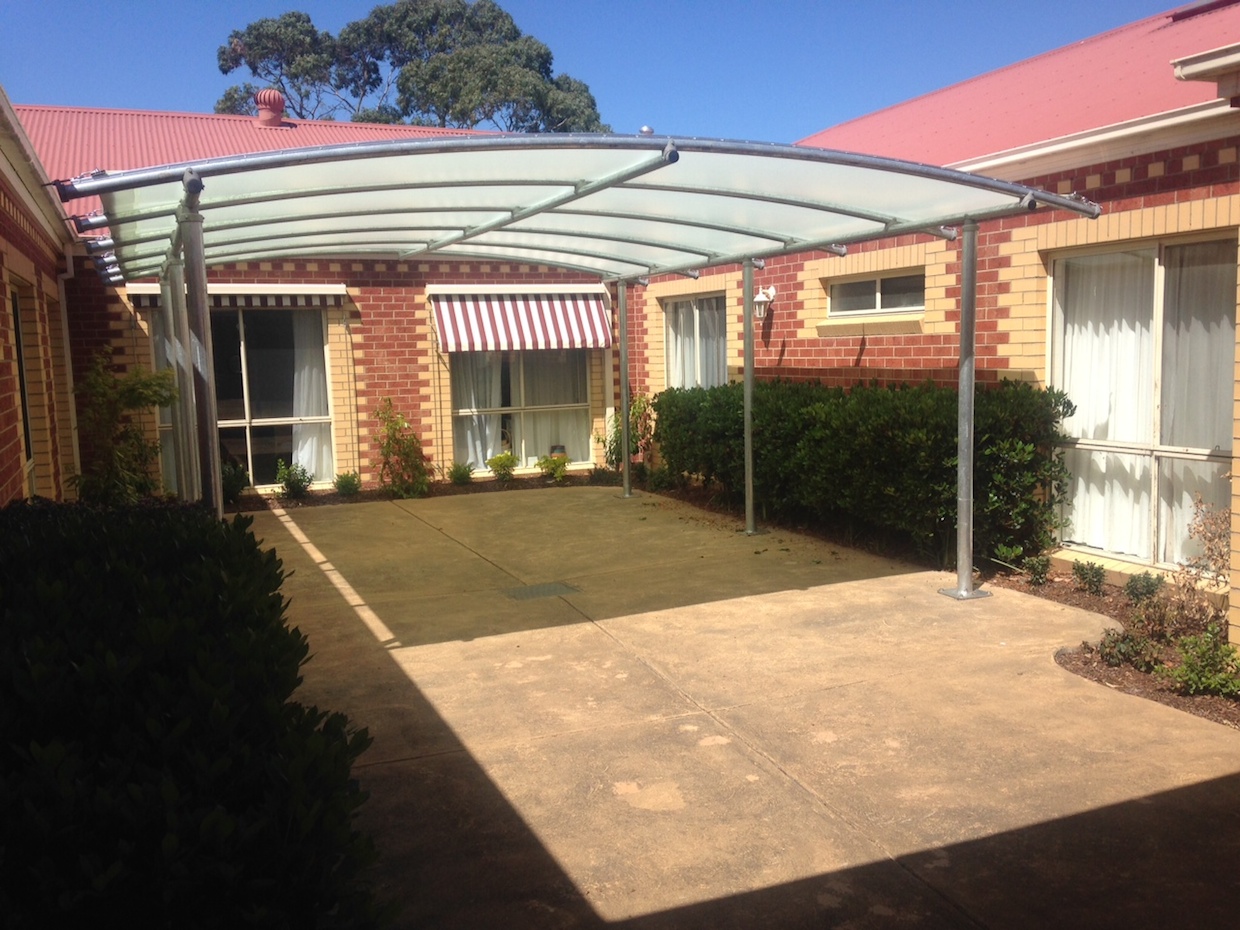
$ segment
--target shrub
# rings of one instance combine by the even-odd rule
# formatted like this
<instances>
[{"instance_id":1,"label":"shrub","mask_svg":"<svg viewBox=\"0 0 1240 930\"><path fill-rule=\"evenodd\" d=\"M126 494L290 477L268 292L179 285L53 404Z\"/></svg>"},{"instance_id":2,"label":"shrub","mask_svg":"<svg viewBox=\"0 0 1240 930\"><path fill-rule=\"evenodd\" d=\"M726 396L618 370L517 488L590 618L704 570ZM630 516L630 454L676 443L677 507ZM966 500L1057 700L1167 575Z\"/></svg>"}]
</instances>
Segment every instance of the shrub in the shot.
<instances>
[{"instance_id":1,"label":"shrub","mask_svg":"<svg viewBox=\"0 0 1240 930\"><path fill-rule=\"evenodd\" d=\"M1137 605L1155 596L1162 588L1165 582L1164 576L1145 571L1136 575L1130 576L1124 586L1124 592L1131 604Z\"/></svg>"},{"instance_id":2,"label":"shrub","mask_svg":"<svg viewBox=\"0 0 1240 930\"><path fill-rule=\"evenodd\" d=\"M314 477L304 466L295 463L290 465L285 463L282 458L277 460L276 481L281 487L281 495L295 501L305 497Z\"/></svg>"},{"instance_id":3,"label":"shrub","mask_svg":"<svg viewBox=\"0 0 1240 930\"><path fill-rule=\"evenodd\" d=\"M430 490L430 475L428 462L418 438L404 416L395 411L390 398L384 398L374 417L380 422L374 438L379 450L379 458L377 462L380 484L399 498L422 497Z\"/></svg>"},{"instance_id":4,"label":"shrub","mask_svg":"<svg viewBox=\"0 0 1240 930\"><path fill-rule=\"evenodd\" d=\"M1099 655L1107 664L1114 667L1129 664L1141 671L1150 672L1161 664L1161 651L1158 645L1149 637L1142 633L1112 628L1105 632L1098 646Z\"/></svg>"},{"instance_id":5,"label":"shrub","mask_svg":"<svg viewBox=\"0 0 1240 930\"><path fill-rule=\"evenodd\" d=\"M1022 565L1029 577L1029 583L1034 586L1041 586L1047 583L1050 565L1050 557L1044 556L1029 556L1023 560Z\"/></svg>"},{"instance_id":6,"label":"shrub","mask_svg":"<svg viewBox=\"0 0 1240 930\"><path fill-rule=\"evenodd\" d=\"M956 494L957 391L928 384L898 388L857 386L848 392L815 384L759 382L754 390L754 485L756 506L770 518L869 529L904 537L921 551L946 565L955 553ZM984 557L1005 549L1035 556L1053 542L1067 477L1061 453L1055 450L1061 420L1073 410L1063 392L1038 390L1028 384L1006 381L976 394L974 552ZM655 438L662 461L678 481L696 480L720 487L728 495L739 495L743 488L743 388L739 383L708 389L668 389L654 398Z\"/></svg>"},{"instance_id":7,"label":"shrub","mask_svg":"<svg viewBox=\"0 0 1240 930\"><path fill-rule=\"evenodd\" d=\"M557 484L563 484L567 479L567 468L570 461L564 456L544 456L537 459L536 464L542 474Z\"/></svg>"},{"instance_id":8,"label":"shrub","mask_svg":"<svg viewBox=\"0 0 1240 930\"><path fill-rule=\"evenodd\" d=\"M346 498L352 498L357 496L361 493L362 483L360 474L356 472L345 472L337 475L333 482L333 486L337 493Z\"/></svg>"},{"instance_id":9,"label":"shrub","mask_svg":"<svg viewBox=\"0 0 1240 930\"><path fill-rule=\"evenodd\" d=\"M351 729L346 718L292 701L309 647L303 634L286 626L281 564L273 552L261 550L244 515L223 523L201 507L156 503L112 509L41 502L0 509L0 892L6 926L22 928L95 924L138 927L369 926L375 908L357 878L372 855L371 844L354 829L353 818L364 798L350 772L370 737Z\"/></svg>"},{"instance_id":10,"label":"shrub","mask_svg":"<svg viewBox=\"0 0 1240 930\"><path fill-rule=\"evenodd\" d=\"M1187 694L1213 694L1231 697L1240 694L1240 660L1234 647L1225 643L1219 624L1211 623L1202 634L1181 637L1175 645L1179 656L1179 664L1159 671L1174 683L1181 692Z\"/></svg>"},{"instance_id":11,"label":"shrub","mask_svg":"<svg viewBox=\"0 0 1240 930\"><path fill-rule=\"evenodd\" d=\"M232 504L236 503L244 489L250 486L249 476L244 467L235 461L228 460L221 463L221 474L222 496L225 503Z\"/></svg>"},{"instance_id":12,"label":"shrub","mask_svg":"<svg viewBox=\"0 0 1240 930\"><path fill-rule=\"evenodd\" d=\"M1106 576L1105 569L1101 564L1090 561L1074 562L1072 569L1072 574L1078 589L1097 596L1102 595Z\"/></svg>"},{"instance_id":13,"label":"shrub","mask_svg":"<svg viewBox=\"0 0 1240 930\"><path fill-rule=\"evenodd\" d=\"M519 460L515 454L509 451L497 454L486 461L487 466L500 484L505 485L511 481Z\"/></svg>"},{"instance_id":14,"label":"shrub","mask_svg":"<svg viewBox=\"0 0 1240 930\"><path fill-rule=\"evenodd\" d=\"M451 483L455 485L465 485L470 484L473 478L474 466L467 462L454 462L448 470L448 477Z\"/></svg>"},{"instance_id":15,"label":"shrub","mask_svg":"<svg viewBox=\"0 0 1240 930\"><path fill-rule=\"evenodd\" d=\"M120 377L113 373L110 357L101 351L93 359L90 367L75 390L83 399L78 420L79 434L85 455L82 472L70 479L81 500L101 504L132 503L159 490L158 471L159 441L147 439L147 432L133 418L135 414L172 403L176 397L173 372L169 369L151 373L136 367Z\"/></svg>"}]
</instances>

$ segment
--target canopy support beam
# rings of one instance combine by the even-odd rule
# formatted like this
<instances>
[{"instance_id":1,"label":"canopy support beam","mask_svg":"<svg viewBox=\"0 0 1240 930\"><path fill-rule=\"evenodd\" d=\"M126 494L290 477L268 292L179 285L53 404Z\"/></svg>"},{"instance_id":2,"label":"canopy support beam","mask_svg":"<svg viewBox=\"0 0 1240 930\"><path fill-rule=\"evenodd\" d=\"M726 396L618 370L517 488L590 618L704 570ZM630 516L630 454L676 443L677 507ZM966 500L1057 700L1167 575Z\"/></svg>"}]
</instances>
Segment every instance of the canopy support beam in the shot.
<instances>
[{"instance_id":1,"label":"canopy support beam","mask_svg":"<svg viewBox=\"0 0 1240 930\"><path fill-rule=\"evenodd\" d=\"M194 394L197 443L198 473L201 486L201 499L218 517L222 518L222 486L218 444L218 419L203 233L203 218L199 210L199 196L203 188L202 180L191 169L185 172L183 180L186 193L178 217L178 236L183 254L186 289L186 304L194 377Z\"/></svg>"},{"instance_id":2,"label":"canopy support beam","mask_svg":"<svg viewBox=\"0 0 1240 930\"><path fill-rule=\"evenodd\" d=\"M620 454L623 490L623 498L633 498L631 478L631 426L630 421L629 346L627 300L628 280L619 280L618 285L618 320L620 343L620 394L617 415L620 419Z\"/></svg>"},{"instance_id":3,"label":"canopy support beam","mask_svg":"<svg viewBox=\"0 0 1240 930\"><path fill-rule=\"evenodd\" d=\"M963 225L958 383L958 405L957 488L958 492L957 535L957 587L953 589L940 589L940 593L958 600L965 600L989 596L988 592L975 590L973 586L973 535L975 364L975 342L978 224L975 220L968 220Z\"/></svg>"},{"instance_id":4,"label":"canopy support beam","mask_svg":"<svg viewBox=\"0 0 1240 930\"><path fill-rule=\"evenodd\" d=\"M178 493L184 500L200 500L202 495L200 476L198 466L197 437L194 431L195 407L194 375L191 362L190 339L186 304L184 268L182 261L176 256L165 263L160 279L162 312L165 320L164 328L171 350L169 354L176 381L177 397L172 410L176 476Z\"/></svg>"}]
</instances>

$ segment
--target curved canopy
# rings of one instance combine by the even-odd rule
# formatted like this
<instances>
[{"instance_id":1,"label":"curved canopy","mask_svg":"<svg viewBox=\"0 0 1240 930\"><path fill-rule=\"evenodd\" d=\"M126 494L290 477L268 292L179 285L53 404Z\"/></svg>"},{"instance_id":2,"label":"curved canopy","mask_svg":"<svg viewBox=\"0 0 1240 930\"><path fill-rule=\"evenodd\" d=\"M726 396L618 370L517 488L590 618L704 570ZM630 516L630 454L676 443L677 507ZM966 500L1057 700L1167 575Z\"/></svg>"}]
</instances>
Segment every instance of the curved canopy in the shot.
<instances>
[{"instance_id":1,"label":"curved canopy","mask_svg":"<svg viewBox=\"0 0 1240 930\"><path fill-rule=\"evenodd\" d=\"M913 232L955 237L951 225L1011 215L1046 205L1093 217L1100 209L1092 203L969 174L896 160L797 146L644 136L580 135L482 135L297 149L88 176L56 184L63 201L99 194L104 212L75 220L80 232L108 229L109 236L90 243L106 276L115 283L157 275L177 243L177 215L187 190L199 188L207 264L297 257L350 255L402 259L475 259L555 266L619 280L819 249Z\"/></svg>"}]
</instances>

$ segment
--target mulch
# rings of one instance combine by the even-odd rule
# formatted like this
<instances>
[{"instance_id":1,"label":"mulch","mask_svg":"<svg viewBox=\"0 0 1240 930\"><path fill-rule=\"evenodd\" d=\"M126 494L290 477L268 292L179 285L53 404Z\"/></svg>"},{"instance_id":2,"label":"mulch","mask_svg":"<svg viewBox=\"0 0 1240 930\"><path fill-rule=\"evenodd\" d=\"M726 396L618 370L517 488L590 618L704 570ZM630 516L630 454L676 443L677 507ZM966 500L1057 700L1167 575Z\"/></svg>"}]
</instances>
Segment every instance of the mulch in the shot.
<instances>
[{"instance_id":1,"label":"mulch","mask_svg":"<svg viewBox=\"0 0 1240 930\"><path fill-rule=\"evenodd\" d=\"M1240 700L1212 695L1185 695L1177 692L1173 683L1159 674L1142 672L1130 666L1110 666L1094 651L1084 645L1063 649L1056 654L1055 661L1064 669L1117 691L1157 702L1233 728L1240 729ZM1132 614L1132 608L1122 588L1105 584L1102 596L1093 595L1078 588L1069 574L1051 572L1045 585L1030 585L1025 575L997 574L987 579L988 583L1104 615L1124 626ZM1175 651L1169 648L1164 655L1165 661L1174 661Z\"/></svg>"}]
</instances>

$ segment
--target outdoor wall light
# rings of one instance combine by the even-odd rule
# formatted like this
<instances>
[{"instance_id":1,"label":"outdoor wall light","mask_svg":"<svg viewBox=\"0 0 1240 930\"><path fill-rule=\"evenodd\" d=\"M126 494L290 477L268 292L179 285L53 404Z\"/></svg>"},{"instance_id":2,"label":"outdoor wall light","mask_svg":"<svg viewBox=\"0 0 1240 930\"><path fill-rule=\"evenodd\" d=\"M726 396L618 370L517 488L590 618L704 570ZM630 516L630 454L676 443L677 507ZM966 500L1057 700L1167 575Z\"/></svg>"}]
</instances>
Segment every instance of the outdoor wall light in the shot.
<instances>
[{"instance_id":1,"label":"outdoor wall light","mask_svg":"<svg viewBox=\"0 0 1240 930\"><path fill-rule=\"evenodd\" d=\"M757 287L753 299L754 316L757 320L761 320L765 319L769 305L774 300L776 293L776 289L773 285L766 288Z\"/></svg>"}]
</instances>

